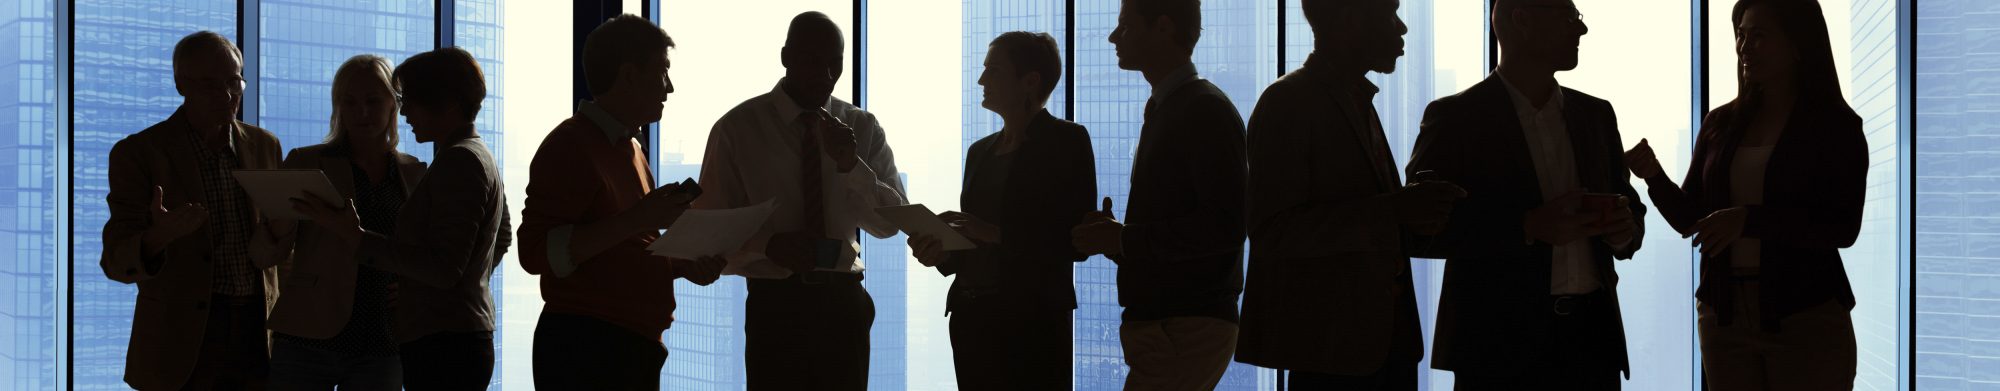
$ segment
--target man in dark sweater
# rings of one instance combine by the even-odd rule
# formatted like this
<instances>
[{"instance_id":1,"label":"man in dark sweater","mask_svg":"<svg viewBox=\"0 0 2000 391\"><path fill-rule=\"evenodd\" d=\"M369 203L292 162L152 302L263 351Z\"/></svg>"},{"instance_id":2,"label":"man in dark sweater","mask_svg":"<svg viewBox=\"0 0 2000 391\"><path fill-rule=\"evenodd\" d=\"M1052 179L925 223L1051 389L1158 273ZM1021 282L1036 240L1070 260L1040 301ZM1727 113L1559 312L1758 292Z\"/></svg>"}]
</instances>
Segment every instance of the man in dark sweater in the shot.
<instances>
[{"instance_id":1,"label":"man in dark sweater","mask_svg":"<svg viewBox=\"0 0 2000 391\"><path fill-rule=\"evenodd\" d=\"M1127 220L1122 223L1113 218L1107 198L1105 210L1089 214L1072 232L1073 243L1082 254L1104 254L1118 264L1119 301L1125 309L1120 334L1130 371L1125 389L1212 389L1221 378L1234 351L1237 331L1237 303L1242 287L1246 170L1244 124L1234 105L1219 88L1198 76L1190 59L1200 31L1199 0L1125 0L1119 18L1119 26L1108 38L1117 49L1120 69L1140 71L1152 86L1140 142L1133 160Z\"/></svg>"}]
</instances>

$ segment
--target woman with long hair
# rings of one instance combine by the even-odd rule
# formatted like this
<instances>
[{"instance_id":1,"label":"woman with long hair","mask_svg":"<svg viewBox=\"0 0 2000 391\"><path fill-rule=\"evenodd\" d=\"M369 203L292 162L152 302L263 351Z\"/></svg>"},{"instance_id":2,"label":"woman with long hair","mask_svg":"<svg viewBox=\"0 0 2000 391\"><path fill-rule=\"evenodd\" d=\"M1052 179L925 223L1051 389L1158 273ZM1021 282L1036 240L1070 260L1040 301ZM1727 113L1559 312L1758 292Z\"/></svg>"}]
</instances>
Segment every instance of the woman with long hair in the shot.
<instances>
[{"instance_id":1,"label":"woman with long hair","mask_svg":"<svg viewBox=\"0 0 2000 391\"><path fill-rule=\"evenodd\" d=\"M1822 10L1815 0L1741 0L1733 8L1740 92L1734 100L1711 111L1703 122L1688 172L1679 186L1665 176L1651 148L1643 141L1625 157L1634 175L1647 179L1650 195L1662 216L1683 236L1692 236L1702 255L1698 298L1700 346L1710 390L1851 390L1856 370L1856 344L1849 310L1856 304L1838 250L1853 245L1860 230L1869 152L1859 118L1842 96Z\"/></svg>"},{"instance_id":2,"label":"woman with long hair","mask_svg":"<svg viewBox=\"0 0 2000 391\"><path fill-rule=\"evenodd\" d=\"M267 322L272 333L271 388L275 390L330 390L334 389L395 390L402 388L401 365L391 329L390 296L396 276L365 264L351 246L342 246L334 234L311 224L287 224L291 229L277 252L257 252L277 256L289 255L289 262L279 262L282 292ZM336 70L332 87L332 111L328 135L323 143L292 150L282 166L289 169L315 169L324 172L346 198L353 199L362 228L394 233L394 222L410 189L425 173L425 165L414 157L397 150L398 98L391 80L391 65L383 57L363 54L350 58Z\"/></svg>"}]
</instances>

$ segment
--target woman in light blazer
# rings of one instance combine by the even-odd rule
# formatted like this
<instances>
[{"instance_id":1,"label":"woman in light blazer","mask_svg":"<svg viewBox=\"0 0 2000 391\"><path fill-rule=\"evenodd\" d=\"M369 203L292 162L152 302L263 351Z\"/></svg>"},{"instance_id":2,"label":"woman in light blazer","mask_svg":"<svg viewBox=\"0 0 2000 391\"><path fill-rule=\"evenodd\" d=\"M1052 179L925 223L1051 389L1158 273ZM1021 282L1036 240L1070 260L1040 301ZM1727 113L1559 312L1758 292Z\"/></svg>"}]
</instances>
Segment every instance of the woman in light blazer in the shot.
<instances>
[{"instance_id":1,"label":"woman in light blazer","mask_svg":"<svg viewBox=\"0 0 2000 391\"><path fill-rule=\"evenodd\" d=\"M402 387L401 367L391 330L390 297L395 275L364 264L352 246L344 246L334 234L314 225L283 224L287 229L272 242L258 244L276 247L256 254L278 257L280 285L284 290L266 323L273 333L270 385L273 390L396 390ZM281 166L288 169L316 169L325 173L344 198L354 199L362 228L393 233L396 217L410 190L425 173L425 164L397 149L397 97L392 86L390 63L382 57L363 54L348 59L335 73L332 89L333 107L328 134L323 144L294 149Z\"/></svg>"},{"instance_id":2,"label":"woman in light blazer","mask_svg":"<svg viewBox=\"0 0 2000 391\"><path fill-rule=\"evenodd\" d=\"M419 142L434 144L434 163L410 193L391 233L370 228L356 212L356 203L299 198L292 205L339 238L340 244L362 256L362 264L398 275L394 333L400 353L405 388L412 390L485 390L490 382L493 364L494 309L487 281L512 240L501 179L488 148L480 140L472 125L485 95L484 78L472 55L458 48L444 48L412 56L393 72L392 79L402 92L402 111Z\"/></svg>"}]
</instances>

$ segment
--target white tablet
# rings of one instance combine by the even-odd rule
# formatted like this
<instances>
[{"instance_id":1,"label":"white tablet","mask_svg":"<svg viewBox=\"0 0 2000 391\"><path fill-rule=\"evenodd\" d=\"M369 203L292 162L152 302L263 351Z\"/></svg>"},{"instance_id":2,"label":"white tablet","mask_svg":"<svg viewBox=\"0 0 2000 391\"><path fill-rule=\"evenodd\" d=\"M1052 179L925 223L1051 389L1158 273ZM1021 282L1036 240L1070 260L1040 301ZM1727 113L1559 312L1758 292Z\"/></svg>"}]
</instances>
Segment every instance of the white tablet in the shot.
<instances>
[{"instance_id":1,"label":"white tablet","mask_svg":"<svg viewBox=\"0 0 2000 391\"><path fill-rule=\"evenodd\" d=\"M270 219L283 219L306 220L310 217L294 211L289 200L297 197L303 193L309 193L326 200L344 203L346 199L319 169L248 169L231 171L233 175L249 196L257 209Z\"/></svg>"}]
</instances>

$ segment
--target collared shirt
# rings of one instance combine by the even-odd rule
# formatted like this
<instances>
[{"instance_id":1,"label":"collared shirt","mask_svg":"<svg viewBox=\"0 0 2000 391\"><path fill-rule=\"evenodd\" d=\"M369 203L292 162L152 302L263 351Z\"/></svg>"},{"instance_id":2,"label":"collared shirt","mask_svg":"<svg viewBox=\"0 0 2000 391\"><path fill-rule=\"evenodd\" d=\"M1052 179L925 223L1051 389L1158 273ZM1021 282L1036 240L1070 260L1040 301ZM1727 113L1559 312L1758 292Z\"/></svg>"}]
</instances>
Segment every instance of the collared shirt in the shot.
<instances>
[{"instance_id":1,"label":"collared shirt","mask_svg":"<svg viewBox=\"0 0 2000 391\"><path fill-rule=\"evenodd\" d=\"M859 273L865 268L858 255L857 227L879 238L893 236L898 230L873 208L906 204L892 152L874 115L837 98L820 105L855 131L859 163L848 173L838 173L835 161L820 153L820 167L822 200L803 200L800 154L806 126L797 119L807 111L784 92L782 80L771 92L747 100L724 115L711 130L704 156L700 181L705 192L694 204L695 209L723 209L745 207L775 199L777 209L757 234L737 254L731 254L725 273L754 278L787 278L791 273L762 254L771 235L800 230L805 220L802 202L822 202L826 226L822 228L829 238L845 242L833 268L820 270Z\"/></svg>"},{"instance_id":2,"label":"collared shirt","mask_svg":"<svg viewBox=\"0 0 2000 391\"><path fill-rule=\"evenodd\" d=\"M1157 83L1152 86L1152 94L1148 101L1149 106L1162 102L1183 86L1200 78L1194 65L1190 62L1181 66L1170 72Z\"/></svg>"},{"instance_id":3,"label":"collared shirt","mask_svg":"<svg viewBox=\"0 0 2000 391\"><path fill-rule=\"evenodd\" d=\"M1561 87L1552 83L1549 95L1539 109L1521 92L1502 76L1501 80L1510 93L1535 169L1544 201L1550 201L1570 191L1583 189L1577 174L1575 155L1564 114L1565 103ZM1563 295L1592 293L1604 284L1597 279L1598 272L1591 258L1590 237L1562 245L1553 246L1550 294Z\"/></svg>"},{"instance_id":4,"label":"collared shirt","mask_svg":"<svg viewBox=\"0 0 2000 391\"><path fill-rule=\"evenodd\" d=\"M257 295L260 272L250 259L248 248L252 226L252 210L246 195L231 173L241 167L233 134L237 131L232 127L221 150L211 150L196 129L189 128L188 140L193 146L197 156L197 165L203 186L203 198L209 214L207 226L211 229L212 244L209 256L213 264L212 291L218 294L242 297Z\"/></svg>"}]
</instances>

